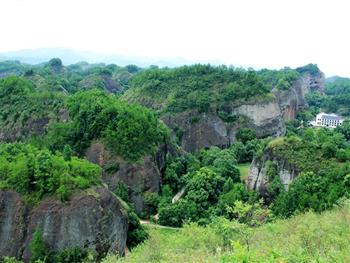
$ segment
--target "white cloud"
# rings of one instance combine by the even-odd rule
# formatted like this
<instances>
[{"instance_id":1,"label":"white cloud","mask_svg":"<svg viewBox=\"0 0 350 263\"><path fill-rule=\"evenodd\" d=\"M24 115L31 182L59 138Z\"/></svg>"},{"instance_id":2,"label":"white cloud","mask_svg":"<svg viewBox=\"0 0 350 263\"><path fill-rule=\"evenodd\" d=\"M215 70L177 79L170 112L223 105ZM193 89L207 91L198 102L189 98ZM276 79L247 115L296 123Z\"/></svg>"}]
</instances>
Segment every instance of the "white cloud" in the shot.
<instances>
[{"instance_id":1,"label":"white cloud","mask_svg":"<svg viewBox=\"0 0 350 263\"><path fill-rule=\"evenodd\" d=\"M329 75L336 74L350 76L350 37L348 33L350 3L346 0L216 0L209 1L185 0L128 0L122 1L108 0L0 0L0 21L1 27L0 52L13 50L44 47L61 47L110 53L151 57L180 57L188 59L219 60L228 64L257 67L279 68L285 66L295 67L308 63L316 63Z\"/></svg>"}]
</instances>

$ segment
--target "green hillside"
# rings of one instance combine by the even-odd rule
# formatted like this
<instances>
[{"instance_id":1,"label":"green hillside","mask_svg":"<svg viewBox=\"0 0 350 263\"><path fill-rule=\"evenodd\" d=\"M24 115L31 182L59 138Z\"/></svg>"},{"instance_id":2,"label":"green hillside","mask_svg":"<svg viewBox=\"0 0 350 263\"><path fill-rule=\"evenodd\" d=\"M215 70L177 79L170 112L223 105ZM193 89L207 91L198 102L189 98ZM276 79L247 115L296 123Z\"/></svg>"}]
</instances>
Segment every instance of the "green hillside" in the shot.
<instances>
[{"instance_id":1,"label":"green hillside","mask_svg":"<svg viewBox=\"0 0 350 263\"><path fill-rule=\"evenodd\" d=\"M124 259L118 259L111 255L102 262L106 263L123 262L127 263L183 262L228 262L303 262L350 262L350 245L348 241L350 237L350 204L347 200L342 206L321 214L310 212L296 216L287 220L280 220L255 228L250 228L240 224L219 218L210 225L206 227L190 224L179 230L165 229L149 226L150 237L146 242L135 249Z\"/></svg>"}]
</instances>

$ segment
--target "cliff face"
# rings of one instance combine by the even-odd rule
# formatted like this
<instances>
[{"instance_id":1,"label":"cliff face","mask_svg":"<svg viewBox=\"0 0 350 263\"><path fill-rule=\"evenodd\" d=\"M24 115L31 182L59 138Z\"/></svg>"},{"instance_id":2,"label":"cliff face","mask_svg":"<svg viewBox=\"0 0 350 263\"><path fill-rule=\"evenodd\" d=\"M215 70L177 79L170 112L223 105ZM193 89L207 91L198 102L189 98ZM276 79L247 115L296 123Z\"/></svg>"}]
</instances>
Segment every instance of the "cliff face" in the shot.
<instances>
[{"instance_id":1,"label":"cliff face","mask_svg":"<svg viewBox=\"0 0 350 263\"><path fill-rule=\"evenodd\" d=\"M102 179L108 186L111 191L115 191L120 181L128 187L129 200L134 204L136 213L141 213L144 208L143 193L147 191L159 193L161 185L161 173L165 166L165 160L167 152L166 146L164 145L160 147L155 157L149 156L145 157L137 163L129 163L117 156L113 156L105 147L102 143L93 143L86 152L86 156L88 160L99 165L104 169Z\"/></svg>"},{"instance_id":2,"label":"cliff face","mask_svg":"<svg viewBox=\"0 0 350 263\"><path fill-rule=\"evenodd\" d=\"M285 132L284 120L291 120L295 119L298 111L308 107L308 105L305 97L308 92L317 90L322 93L324 92L325 78L321 71L316 74L302 74L292 85L288 90L280 90L274 89L272 93L274 97L270 101L244 104L237 107L229 106L226 107L226 113L230 116L241 117L244 121L236 121L229 123L220 118L216 112L200 113L194 110L189 110L184 112L164 115L162 119L174 132L174 134L181 134L180 138L180 144L185 151L194 152L203 148L213 146L226 147L230 146L235 140L235 135L238 130L243 127L247 127L253 129L256 133L258 137L273 136L282 136Z\"/></svg>"},{"instance_id":3,"label":"cliff face","mask_svg":"<svg viewBox=\"0 0 350 263\"><path fill-rule=\"evenodd\" d=\"M292 120L296 118L296 115L299 110L308 107L308 104L305 97L308 92L313 91L318 91L324 94L325 80L325 75L321 72L317 72L319 73L313 75L309 74L304 74L298 79L297 79L289 89L290 90L284 91L274 90L273 92L277 99L283 117L288 120Z\"/></svg>"},{"instance_id":4,"label":"cliff face","mask_svg":"<svg viewBox=\"0 0 350 263\"><path fill-rule=\"evenodd\" d=\"M26 263L30 258L30 243L37 226L42 230L44 241L51 250L58 251L70 247L79 247L83 249L91 249L102 255L108 252L117 252L122 256L126 245L128 222L127 212L119 200L106 189L103 188L89 189L88 193L84 192L74 194L69 202L63 203L52 198L43 199L35 208L31 209L22 201L21 197L18 193L11 191L0 191L0 257L5 256L15 256L18 258L23 258Z\"/></svg>"},{"instance_id":5,"label":"cliff face","mask_svg":"<svg viewBox=\"0 0 350 263\"><path fill-rule=\"evenodd\" d=\"M262 157L254 159L250 166L248 178L247 183L248 188L254 190L258 191L263 197L267 197L267 187L269 183L269 179L267 175L267 162L270 161L276 164L277 169L277 173L285 189L288 190L290 184L299 173L300 172L298 168L291 165L285 160L273 155L271 151L266 151Z\"/></svg>"},{"instance_id":6,"label":"cliff face","mask_svg":"<svg viewBox=\"0 0 350 263\"><path fill-rule=\"evenodd\" d=\"M209 147L214 145L222 147L229 147L235 140L235 135L238 129L244 127L248 127L254 130L258 137L270 136L280 136L285 132L285 128L279 106L276 100L270 102L255 104L247 104L236 107L230 107L227 109L229 116L234 116L242 119L239 121L230 123L223 120L215 113L199 113L195 111L188 111L176 114L164 116L162 119L175 133L181 131L182 135L180 139L180 142L183 149L189 152L194 152L206 147Z\"/></svg>"}]
</instances>

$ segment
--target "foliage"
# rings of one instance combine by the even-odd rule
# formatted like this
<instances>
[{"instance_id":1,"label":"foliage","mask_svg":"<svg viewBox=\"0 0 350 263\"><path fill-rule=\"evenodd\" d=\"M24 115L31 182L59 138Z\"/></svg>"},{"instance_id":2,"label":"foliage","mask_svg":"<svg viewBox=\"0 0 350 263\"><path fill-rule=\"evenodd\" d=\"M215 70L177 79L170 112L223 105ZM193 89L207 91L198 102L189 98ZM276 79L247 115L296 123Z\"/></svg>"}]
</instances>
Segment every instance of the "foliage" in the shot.
<instances>
[{"instance_id":1,"label":"foliage","mask_svg":"<svg viewBox=\"0 0 350 263\"><path fill-rule=\"evenodd\" d=\"M334 77L326 82L325 91L325 95L318 92L313 92L309 93L306 97L308 102L311 107L315 107L319 111L332 112L337 113L344 116L350 116L350 79L346 78Z\"/></svg>"},{"instance_id":2,"label":"foliage","mask_svg":"<svg viewBox=\"0 0 350 263\"><path fill-rule=\"evenodd\" d=\"M45 92L39 92L33 89L35 88L29 82L19 77L12 76L0 80L0 121L1 129L4 134L4 140L26 139L27 137L35 132L37 124L42 122L46 123L51 119L55 120L57 117L59 109L62 106L64 99L63 95ZM13 134L16 129L17 134Z\"/></svg>"},{"instance_id":3,"label":"foliage","mask_svg":"<svg viewBox=\"0 0 350 263\"><path fill-rule=\"evenodd\" d=\"M167 159L166 169L164 174L163 183L170 186L173 194L176 194L181 188L185 186L187 178L185 175L191 174L196 171L200 168L200 161L196 157L189 153L184 154L176 157L171 157Z\"/></svg>"},{"instance_id":4,"label":"foliage","mask_svg":"<svg viewBox=\"0 0 350 263\"><path fill-rule=\"evenodd\" d=\"M305 65L306 66L296 68L296 71L301 74L303 74L307 73L311 75L312 76L316 76L314 75L320 74L320 71L317 65L315 64L311 64L312 63Z\"/></svg>"},{"instance_id":5,"label":"foliage","mask_svg":"<svg viewBox=\"0 0 350 263\"><path fill-rule=\"evenodd\" d=\"M127 185L121 181L119 181L116 186L116 190L113 192L124 201L128 203L129 201L129 196L128 192L129 192Z\"/></svg>"},{"instance_id":6,"label":"foliage","mask_svg":"<svg viewBox=\"0 0 350 263\"><path fill-rule=\"evenodd\" d=\"M129 217L129 222L127 240L127 247L132 248L146 240L148 237L148 233L144 227L142 226L138 217L134 211L130 210L129 211L128 213Z\"/></svg>"},{"instance_id":7,"label":"foliage","mask_svg":"<svg viewBox=\"0 0 350 263\"><path fill-rule=\"evenodd\" d=\"M224 179L209 168L203 167L193 175L193 176L189 181L186 187L186 196L173 204L164 204L159 209L159 223L162 224L174 226L179 226L186 221L197 221L202 218L208 218L210 214L208 209L218 201L218 197L222 190L224 185Z\"/></svg>"},{"instance_id":8,"label":"foliage","mask_svg":"<svg viewBox=\"0 0 350 263\"><path fill-rule=\"evenodd\" d=\"M83 189L87 188L99 182L98 180L101 170L98 166L73 156L71 160L65 161L62 155L58 154L52 154L46 150L40 150L32 146L18 143L16 144L4 144L0 145L0 184L2 189L12 189L20 193L25 195L33 200L39 200L45 195L56 195L62 200L67 200L71 191L76 188Z\"/></svg>"},{"instance_id":9,"label":"foliage","mask_svg":"<svg viewBox=\"0 0 350 263\"><path fill-rule=\"evenodd\" d=\"M68 248L56 253L51 253L51 257L49 261L53 262L54 263L74 263L87 262L88 254L89 253L85 250L83 250L78 247L71 247L73 248Z\"/></svg>"},{"instance_id":10,"label":"foliage","mask_svg":"<svg viewBox=\"0 0 350 263\"><path fill-rule=\"evenodd\" d=\"M86 149L91 143L92 140L99 139L104 140L111 151L121 156L128 161L137 161L143 156L154 152L157 145L163 141L167 133L164 125L158 121L157 117L150 111L138 105L129 105L119 100L113 96L97 90L90 90L92 91L78 92L69 98L66 105L72 121L64 123L57 123L49 127L47 139L52 150L62 150L67 143L73 148L76 153L83 154Z\"/></svg>"},{"instance_id":11,"label":"foliage","mask_svg":"<svg viewBox=\"0 0 350 263\"><path fill-rule=\"evenodd\" d=\"M284 68L280 70L271 70L265 69L258 71L259 76L267 83L272 87L270 88L275 88L278 90L288 90L292 85L295 80L297 80L300 75L298 71L292 69L287 67Z\"/></svg>"},{"instance_id":12,"label":"foliage","mask_svg":"<svg viewBox=\"0 0 350 263\"><path fill-rule=\"evenodd\" d=\"M37 260L41 260L45 261L47 257L49 252L47 247L43 240L42 231L41 232L40 228L36 228L35 233L34 231L33 236L30 245L31 258L31 262L36 262Z\"/></svg>"},{"instance_id":13,"label":"foliage","mask_svg":"<svg viewBox=\"0 0 350 263\"><path fill-rule=\"evenodd\" d=\"M148 216L155 215L157 211L158 206L160 202L160 197L158 193L146 191L143 195L144 199L145 209L144 213Z\"/></svg>"},{"instance_id":14,"label":"foliage","mask_svg":"<svg viewBox=\"0 0 350 263\"><path fill-rule=\"evenodd\" d=\"M236 69L223 66L198 65L184 66L172 69L168 68L161 69L157 68L151 68L143 71L133 77L130 82L130 88L126 93L124 98L130 101L139 101L147 104L158 110L170 112L181 112L188 109L196 109L200 112L206 112L231 103L240 103L257 97L264 98L270 91L255 72L251 70Z\"/></svg>"},{"instance_id":15,"label":"foliage","mask_svg":"<svg viewBox=\"0 0 350 263\"><path fill-rule=\"evenodd\" d=\"M345 179L350 169L347 163L350 146L343 135L336 130L322 129L313 129L307 128L298 131L298 135L272 140L267 146L265 152L265 157L269 160L283 160L284 167L299 174L289 186L287 193L280 181L276 162L265 161L265 169L269 182L265 201L272 204L272 210L276 215L284 217L289 216L297 212L302 212L311 209L317 211L321 211L331 207L340 197L347 196L348 192L345 183Z\"/></svg>"},{"instance_id":16,"label":"foliage","mask_svg":"<svg viewBox=\"0 0 350 263\"><path fill-rule=\"evenodd\" d=\"M258 203L251 204L236 200L233 206L227 206L227 212L230 218L235 219L239 222L245 224L249 226L258 226L264 224L268 220L270 216L270 212L269 210L264 208L263 206L263 202L262 200Z\"/></svg>"},{"instance_id":17,"label":"foliage","mask_svg":"<svg viewBox=\"0 0 350 263\"><path fill-rule=\"evenodd\" d=\"M0 259L1 262L6 263L22 263L22 261L18 261L16 258L12 257L5 257L2 259Z\"/></svg>"},{"instance_id":18,"label":"foliage","mask_svg":"<svg viewBox=\"0 0 350 263\"><path fill-rule=\"evenodd\" d=\"M350 120L346 120L341 124L343 125L337 126L336 131L344 135L345 138L349 141L350 141Z\"/></svg>"},{"instance_id":19,"label":"foliage","mask_svg":"<svg viewBox=\"0 0 350 263\"><path fill-rule=\"evenodd\" d=\"M250 141L257 138L255 133L252 129L246 128L242 128L238 130L236 134L236 139L240 141L244 144L245 144L249 141Z\"/></svg>"},{"instance_id":20,"label":"foliage","mask_svg":"<svg viewBox=\"0 0 350 263\"><path fill-rule=\"evenodd\" d=\"M150 238L144 243L133 250L129 257L121 258L107 257L104 262L123 262L127 263L138 262L249 262L257 263L262 262L346 262L350 260L349 253L350 245L348 241L350 236L349 221L350 212L348 200L341 208L337 207L320 215L311 211L286 220L279 220L265 224L259 227L251 228L237 222L221 218L216 219L213 223L204 227L193 224L186 225L181 229L176 230L150 227Z\"/></svg>"}]
</instances>

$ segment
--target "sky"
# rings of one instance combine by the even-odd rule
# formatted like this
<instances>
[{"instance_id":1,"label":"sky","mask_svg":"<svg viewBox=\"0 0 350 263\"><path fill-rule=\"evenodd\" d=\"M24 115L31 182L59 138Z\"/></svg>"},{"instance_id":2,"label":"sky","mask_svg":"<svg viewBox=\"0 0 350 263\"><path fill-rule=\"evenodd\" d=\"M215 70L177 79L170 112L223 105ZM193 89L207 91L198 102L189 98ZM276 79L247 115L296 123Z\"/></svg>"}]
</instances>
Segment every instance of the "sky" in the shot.
<instances>
[{"instance_id":1,"label":"sky","mask_svg":"<svg viewBox=\"0 0 350 263\"><path fill-rule=\"evenodd\" d=\"M0 52L51 47L60 47L83 51L92 51L101 53L154 58L179 58L206 62L215 61L230 65L257 68L281 68L285 66L296 67L311 63L316 63L327 76L338 75L350 77L350 1L345 0L171 0L25 0L0 0L0 23L1 27Z\"/></svg>"}]
</instances>

